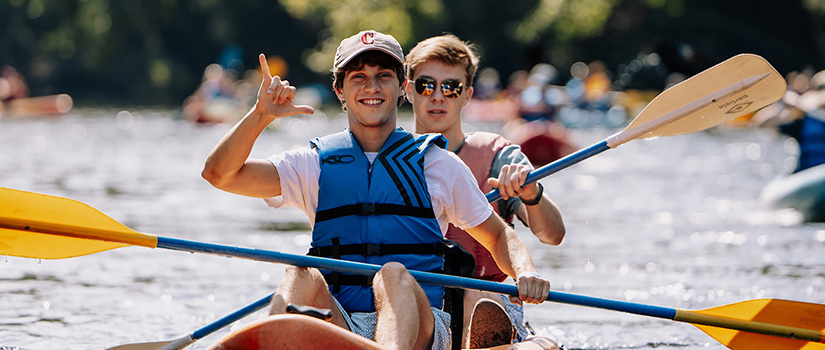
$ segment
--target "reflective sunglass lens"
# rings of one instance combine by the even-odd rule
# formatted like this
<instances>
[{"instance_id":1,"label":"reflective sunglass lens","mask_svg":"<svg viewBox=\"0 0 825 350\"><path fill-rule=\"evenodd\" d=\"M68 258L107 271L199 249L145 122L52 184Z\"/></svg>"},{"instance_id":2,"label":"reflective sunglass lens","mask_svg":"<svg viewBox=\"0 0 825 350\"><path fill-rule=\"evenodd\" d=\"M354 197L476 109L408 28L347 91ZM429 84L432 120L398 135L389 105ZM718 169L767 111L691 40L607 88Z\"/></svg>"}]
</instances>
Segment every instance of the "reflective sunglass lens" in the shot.
<instances>
[{"instance_id":1,"label":"reflective sunglass lens","mask_svg":"<svg viewBox=\"0 0 825 350\"><path fill-rule=\"evenodd\" d=\"M436 81L434 79L426 77L422 77L415 80L415 88L418 93L424 96L428 96L432 94L435 89L435 85Z\"/></svg>"},{"instance_id":2,"label":"reflective sunglass lens","mask_svg":"<svg viewBox=\"0 0 825 350\"><path fill-rule=\"evenodd\" d=\"M423 96L431 96L435 91L437 81L435 79L428 77L421 77L416 79L414 83L416 92L417 92ZM443 81L440 85L444 96L448 98L455 98L459 97L463 90L463 83L457 80L450 79Z\"/></svg>"},{"instance_id":3,"label":"reflective sunglass lens","mask_svg":"<svg viewBox=\"0 0 825 350\"><path fill-rule=\"evenodd\" d=\"M448 80L441 83L442 91L446 97L455 98L459 97L463 89L463 85L460 81L454 80Z\"/></svg>"}]
</instances>

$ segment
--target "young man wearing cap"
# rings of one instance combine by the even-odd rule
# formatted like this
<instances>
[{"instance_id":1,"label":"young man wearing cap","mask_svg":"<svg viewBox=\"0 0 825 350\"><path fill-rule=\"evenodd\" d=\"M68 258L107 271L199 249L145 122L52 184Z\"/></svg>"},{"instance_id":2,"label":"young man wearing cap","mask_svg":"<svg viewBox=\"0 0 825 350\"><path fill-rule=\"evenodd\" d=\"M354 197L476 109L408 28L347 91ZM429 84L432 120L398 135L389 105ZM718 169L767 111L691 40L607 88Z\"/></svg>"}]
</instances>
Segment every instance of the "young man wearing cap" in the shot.
<instances>
[{"instance_id":1,"label":"young man wearing cap","mask_svg":"<svg viewBox=\"0 0 825 350\"><path fill-rule=\"evenodd\" d=\"M531 303L542 303L549 291L549 282L538 277L529 254L513 230L494 214L466 166L456 157L442 148L444 141L440 135L415 135L396 128L397 109L403 94L403 52L394 37L373 31L364 31L342 41L335 56L333 89L346 110L349 130L312 140L311 147L287 151L265 159L248 159L254 141L273 119L315 112L311 107L292 105L295 88L276 76L270 76L264 56L259 57L264 76L255 107L221 140L208 157L202 175L215 187L233 193L262 198L272 207L296 206L306 213L313 227L310 254L382 265L373 279L310 268L288 267L273 299L271 313L284 313L287 303L312 306L332 310L332 322L390 348L401 349L449 348L449 315L441 311L443 287L430 285L419 285L406 270L438 271L443 267L443 253L438 249L449 222L465 229L492 251L495 259L510 276L516 278L521 300Z\"/></svg>"},{"instance_id":2,"label":"young man wearing cap","mask_svg":"<svg viewBox=\"0 0 825 350\"><path fill-rule=\"evenodd\" d=\"M460 112L469 103L473 93L473 80L478 64L478 59L470 45L449 34L427 39L417 44L407 55L405 64L407 77L406 97L413 106L416 133L441 133L448 141L447 149L460 157L472 171L482 191L486 193L496 187L500 190L502 198L492 206L511 226L515 215L528 226L536 237L545 244L558 245L562 240L565 230L559 209L543 192L542 184L534 183L524 185L526 177L533 167L520 148L497 134L485 132L463 133ZM474 348L501 345L504 339L523 340L527 332L522 322L523 312L519 302L513 303L503 296L477 291L464 291L464 347ZM445 237L458 243L475 257L477 278L501 282L507 278L507 274L500 269L488 251L468 233L451 224ZM507 310L510 317L496 315L497 310ZM512 334L513 325L518 332Z\"/></svg>"}]
</instances>

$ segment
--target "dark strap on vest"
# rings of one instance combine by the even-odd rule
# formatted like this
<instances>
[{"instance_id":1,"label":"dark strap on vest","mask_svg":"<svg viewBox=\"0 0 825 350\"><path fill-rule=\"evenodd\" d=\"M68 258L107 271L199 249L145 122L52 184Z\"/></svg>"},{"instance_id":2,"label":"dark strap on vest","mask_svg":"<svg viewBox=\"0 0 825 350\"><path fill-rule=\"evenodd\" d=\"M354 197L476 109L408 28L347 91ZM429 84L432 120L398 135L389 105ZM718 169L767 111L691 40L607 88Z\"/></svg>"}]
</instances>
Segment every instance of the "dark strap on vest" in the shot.
<instances>
[{"instance_id":1,"label":"dark strap on vest","mask_svg":"<svg viewBox=\"0 0 825 350\"><path fill-rule=\"evenodd\" d=\"M451 314L451 322L450 326L452 337L452 350L460 350L461 346L463 329L464 307L464 289L445 287L444 304L444 311ZM456 276L471 277L475 277L475 263L473 255L468 252L456 242L446 239L444 239L445 246L448 250L445 256L445 273Z\"/></svg>"},{"instance_id":2,"label":"dark strap on vest","mask_svg":"<svg viewBox=\"0 0 825 350\"><path fill-rule=\"evenodd\" d=\"M329 274L323 274L325 280L328 285L336 287L340 289L340 285L351 285L372 286L373 276L357 275L349 275L340 273L336 271L334 271Z\"/></svg>"},{"instance_id":3,"label":"dark strap on vest","mask_svg":"<svg viewBox=\"0 0 825 350\"><path fill-rule=\"evenodd\" d=\"M372 203L359 203L341 206L316 212L315 223L320 222L344 216L355 215L363 216L364 215L400 215L423 218L435 218L432 208L418 207L392 204Z\"/></svg>"},{"instance_id":4,"label":"dark strap on vest","mask_svg":"<svg viewBox=\"0 0 825 350\"><path fill-rule=\"evenodd\" d=\"M434 243L428 244L424 243L416 244L379 244L369 243L340 245L333 242L333 246L315 247L311 247L307 255L323 257L330 257L340 259L340 255L351 255L374 256L405 254L438 255L444 256L448 248L442 243Z\"/></svg>"}]
</instances>

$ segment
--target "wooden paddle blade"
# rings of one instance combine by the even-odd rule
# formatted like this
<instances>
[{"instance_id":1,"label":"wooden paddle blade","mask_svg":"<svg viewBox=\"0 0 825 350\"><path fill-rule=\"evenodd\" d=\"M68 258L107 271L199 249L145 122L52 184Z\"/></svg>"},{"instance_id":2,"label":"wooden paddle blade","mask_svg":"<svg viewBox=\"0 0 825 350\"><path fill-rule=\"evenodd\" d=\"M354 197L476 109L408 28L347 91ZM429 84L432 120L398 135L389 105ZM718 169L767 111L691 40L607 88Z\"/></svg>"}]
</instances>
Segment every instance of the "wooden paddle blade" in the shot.
<instances>
[{"instance_id":1,"label":"wooden paddle blade","mask_svg":"<svg viewBox=\"0 0 825 350\"><path fill-rule=\"evenodd\" d=\"M746 321L746 328L752 331L765 331L773 329L798 338L805 338L809 340L792 339L732 329L709 326L693 323L699 328L724 345L732 349L796 350L821 350L825 349L823 342L823 332L825 332L825 305L777 299L758 299L692 312L705 316L714 318L733 319L740 321Z\"/></svg>"},{"instance_id":2,"label":"wooden paddle blade","mask_svg":"<svg viewBox=\"0 0 825 350\"><path fill-rule=\"evenodd\" d=\"M754 112L780 99L785 93L787 85L783 77L762 57L751 54L740 54L710 68L666 90L653 99L633 121L609 143L612 148L633 139L686 134L707 129L746 114Z\"/></svg>"},{"instance_id":3,"label":"wooden paddle blade","mask_svg":"<svg viewBox=\"0 0 825 350\"><path fill-rule=\"evenodd\" d=\"M65 198L4 188L0 188L0 255L47 259L56 259L80 256L130 245L138 245L154 248L157 244L157 237L136 232L84 203Z\"/></svg>"}]
</instances>

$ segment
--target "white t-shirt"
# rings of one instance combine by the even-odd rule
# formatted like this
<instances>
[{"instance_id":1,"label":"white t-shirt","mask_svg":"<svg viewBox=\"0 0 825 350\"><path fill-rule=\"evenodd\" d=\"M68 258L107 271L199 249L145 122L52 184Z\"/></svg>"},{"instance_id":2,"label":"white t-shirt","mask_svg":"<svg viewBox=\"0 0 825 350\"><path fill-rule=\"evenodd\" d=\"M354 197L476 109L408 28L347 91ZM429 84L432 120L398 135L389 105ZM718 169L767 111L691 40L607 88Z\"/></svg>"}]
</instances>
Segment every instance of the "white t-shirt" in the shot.
<instances>
[{"instance_id":1,"label":"white t-shirt","mask_svg":"<svg viewBox=\"0 0 825 350\"><path fill-rule=\"evenodd\" d=\"M489 218L493 211L468 167L454 154L438 147L429 147L425 154L424 172L434 212L442 233L445 234L449 223L465 230L479 225ZM306 146L271 156L267 159L277 168L280 178L282 195L265 199L268 205L275 208L293 206L305 212L313 226L318 203L320 167L319 154Z\"/></svg>"}]
</instances>

